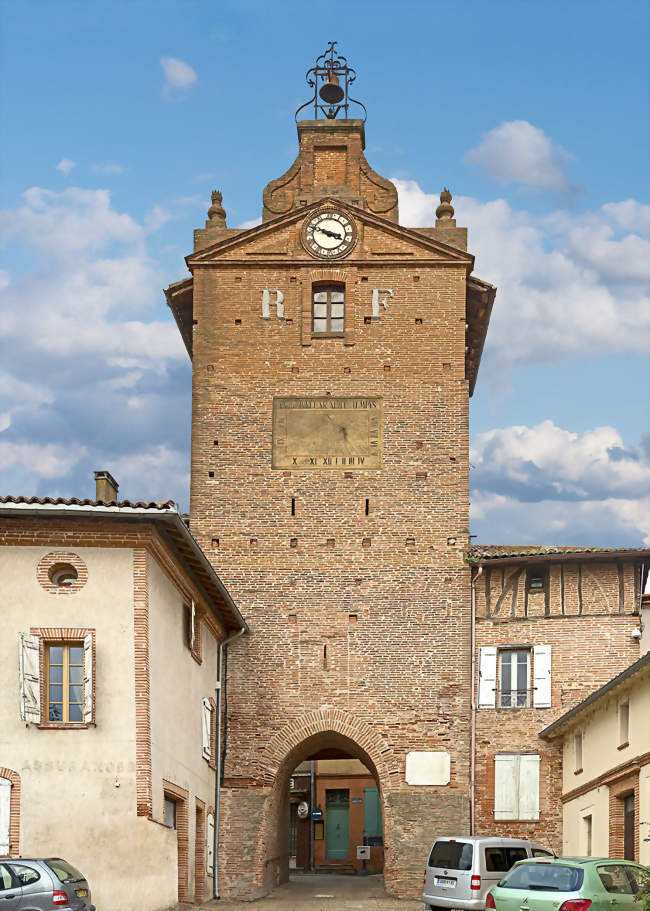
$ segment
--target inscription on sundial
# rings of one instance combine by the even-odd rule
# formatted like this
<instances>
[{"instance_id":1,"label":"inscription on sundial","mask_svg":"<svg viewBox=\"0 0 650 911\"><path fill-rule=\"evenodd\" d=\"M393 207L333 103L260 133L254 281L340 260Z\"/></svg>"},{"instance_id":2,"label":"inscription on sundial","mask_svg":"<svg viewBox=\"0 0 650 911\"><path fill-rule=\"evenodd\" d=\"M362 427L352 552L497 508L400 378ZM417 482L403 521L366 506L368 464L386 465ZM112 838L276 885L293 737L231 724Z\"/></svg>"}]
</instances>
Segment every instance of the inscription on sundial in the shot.
<instances>
[{"instance_id":1,"label":"inscription on sundial","mask_svg":"<svg viewBox=\"0 0 650 911\"><path fill-rule=\"evenodd\" d=\"M273 468L280 469L360 470L381 468L383 420L381 397L349 396L343 397L319 396L315 397L276 397L273 401Z\"/></svg>"}]
</instances>

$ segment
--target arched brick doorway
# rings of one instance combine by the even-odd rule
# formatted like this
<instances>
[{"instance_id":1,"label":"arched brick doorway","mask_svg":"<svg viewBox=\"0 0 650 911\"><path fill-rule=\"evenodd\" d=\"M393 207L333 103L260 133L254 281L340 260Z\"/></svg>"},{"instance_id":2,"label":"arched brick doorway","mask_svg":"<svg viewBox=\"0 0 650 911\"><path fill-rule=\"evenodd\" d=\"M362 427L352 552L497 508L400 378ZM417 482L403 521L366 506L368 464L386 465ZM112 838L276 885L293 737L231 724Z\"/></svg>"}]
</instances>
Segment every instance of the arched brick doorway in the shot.
<instances>
[{"instance_id":1,"label":"arched brick doorway","mask_svg":"<svg viewBox=\"0 0 650 911\"><path fill-rule=\"evenodd\" d=\"M225 844L226 832L222 833L221 842L224 847L223 868L224 896L253 899L268 893L289 878L289 789L292 772L303 761L319 755L352 757L360 760L374 777L379 791L384 833L384 874L386 886L390 892L395 865L392 844L393 813L389 796L393 787L399 780L398 771L390 744L369 726L345 711L324 709L301 716L291 721L268 742L262 754L262 779L245 794L224 789L222 796L225 807L224 818L229 822L230 833L244 824L243 814L255 806L258 820L253 849L247 855L248 876L242 877L242 854L236 843ZM248 815L248 831L252 831Z\"/></svg>"}]
</instances>

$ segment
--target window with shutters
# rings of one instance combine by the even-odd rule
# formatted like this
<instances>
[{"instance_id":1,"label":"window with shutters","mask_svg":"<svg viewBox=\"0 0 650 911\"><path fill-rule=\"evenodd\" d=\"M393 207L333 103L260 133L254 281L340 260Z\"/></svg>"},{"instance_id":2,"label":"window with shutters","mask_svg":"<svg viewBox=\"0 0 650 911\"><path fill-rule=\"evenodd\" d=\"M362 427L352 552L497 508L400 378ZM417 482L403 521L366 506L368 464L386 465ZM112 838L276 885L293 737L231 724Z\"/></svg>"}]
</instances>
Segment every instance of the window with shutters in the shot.
<instances>
[{"instance_id":1,"label":"window with shutters","mask_svg":"<svg viewBox=\"0 0 650 911\"><path fill-rule=\"evenodd\" d=\"M207 760L212 768L216 768L216 704L213 698L204 698L202 701L202 757Z\"/></svg>"},{"instance_id":2,"label":"window with shutters","mask_svg":"<svg viewBox=\"0 0 650 911\"><path fill-rule=\"evenodd\" d=\"M539 800L540 759L539 754L524 754L507 753L495 755L494 771L495 789L494 820L538 820L540 815Z\"/></svg>"},{"instance_id":3,"label":"window with shutters","mask_svg":"<svg viewBox=\"0 0 650 911\"><path fill-rule=\"evenodd\" d=\"M202 660L201 628L200 617L194 601L183 603L183 611L184 633L185 642L191 653L193 658L200 664Z\"/></svg>"},{"instance_id":4,"label":"window with shutters","mask_svg":"<svg viewBox=\"0 0 650 911\"><path fill-rule=\"evenodd\" d=\"M315 335L332 335L339 336L344 334L345 286L341 284L337 285L313 285L312 314L312 330Z\"/></svg>"},{"instance_id":5,"label":"window with shutters","mask_svg":"<svg viewBox=\"0 0 650 911\"><path fill-rule=\"evenodd\" d=\"M551 646L542 645L531 647L488 646L479 648L478 695L478 708L496 708L515 709L528 707L532 704L536 708L551 707Z\"/></svg>"},{"instance_id":6,"label":"window with shutters","mask_svg":"<svg viewBox=\"0 0 650 911\"><path fill-rule=\"evenodd\" d=\"M77 629L49 629L32 629L30 635L22 634L20 638L20 713L22 720L44 727L78 728L94 723L94 631Z\"/></svg>"},{"instance_id":7,"label":"window with shutters","mask_svg":"<svg viewBox=\"0 0 650 911\"><path fill-rule=\"evenodd\" d=\"M21 779L19 773L12 769L0 765L0 857L14 857L19 856L20 852L19 838L20 834L20 807Z\"/></svg>"},{"instance_id":8,"label":"window with shutters","mask_svg":"<svg viewBox=\"0 0 650 911\"><path fill-rule=\"evenodd\" d=\"M8 778L0 777L0 856L8 856L10 852L10 827L11 805L11 793L12 783Z\"/></svg>"},{"instance_id":9,"label":"window with shutters","mask_svg":"<svg viewBox=\"0 0 650 911\"><path fill-rule=\"evenodd\" d=\"M209 875L213 875L214 871L214 847L215 825L215 821L213 813L209 812L207 816L206 829L206 870Z\"/></svg>"}]
</instances>

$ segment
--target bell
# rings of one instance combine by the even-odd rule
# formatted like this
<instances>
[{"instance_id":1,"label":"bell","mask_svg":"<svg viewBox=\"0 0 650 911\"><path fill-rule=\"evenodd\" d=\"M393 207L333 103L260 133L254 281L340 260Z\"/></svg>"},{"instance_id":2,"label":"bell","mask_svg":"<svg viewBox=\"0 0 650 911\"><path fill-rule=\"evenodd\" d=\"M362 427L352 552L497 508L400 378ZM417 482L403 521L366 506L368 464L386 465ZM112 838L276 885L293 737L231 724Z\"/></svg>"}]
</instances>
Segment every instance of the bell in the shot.
<instances>
[{"instance_id":1,"label":"bell","mask_svg":"<svg viewBox=\"0 0 650 911\"><path fill-rule=\"evenodd\" d=\"M322 86L319 93L322 100L328 104L338 104L344 97L344 90L340 87L338 78L333 71L329 71L327 80Z\"/></svg>"}]
</instances>

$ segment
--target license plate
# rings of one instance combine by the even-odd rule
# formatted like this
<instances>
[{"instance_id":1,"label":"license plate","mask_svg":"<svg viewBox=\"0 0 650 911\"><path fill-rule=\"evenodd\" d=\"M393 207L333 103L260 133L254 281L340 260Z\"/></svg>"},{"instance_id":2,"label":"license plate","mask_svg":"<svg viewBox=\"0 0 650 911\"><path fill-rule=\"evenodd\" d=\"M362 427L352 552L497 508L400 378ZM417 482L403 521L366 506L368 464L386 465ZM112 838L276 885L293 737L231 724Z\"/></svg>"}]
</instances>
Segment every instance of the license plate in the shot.
<instances>
[{"instance_id":1,"label":"license plate","mask_svg":"<svg viewBox=\"0 0 650 911\"><path fill-rule=\"evenodd\" d=\"M78 889L76 893L78 897L83 898L87 897L88 893L86 889Z\"/></svg>"},{"instance_id":2,"label":"license plate","mask_svg":"<svg viewBox=\"0 0 650 911\"><path fill-rule=\"evenodd\" d=\"M437 877L435 879L435 884L443 888L451 888L455 887L456 882L453 878Z\"/></svg>"}]
</instances>

